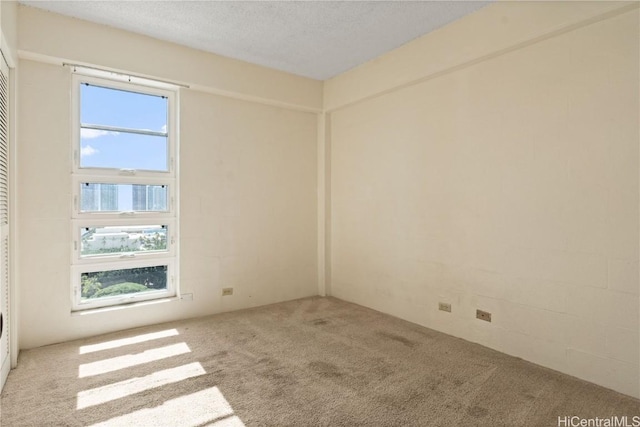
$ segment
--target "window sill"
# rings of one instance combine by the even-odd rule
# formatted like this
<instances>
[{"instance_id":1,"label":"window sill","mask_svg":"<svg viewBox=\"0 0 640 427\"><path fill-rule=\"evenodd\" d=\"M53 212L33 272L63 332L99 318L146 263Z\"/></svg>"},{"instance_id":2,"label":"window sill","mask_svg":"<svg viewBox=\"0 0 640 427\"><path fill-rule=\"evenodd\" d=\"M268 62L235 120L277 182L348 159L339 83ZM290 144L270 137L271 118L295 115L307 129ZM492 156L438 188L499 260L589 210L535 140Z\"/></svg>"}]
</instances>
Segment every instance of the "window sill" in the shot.
<instances>
[{"instance_id":1,"label":"window sill","mask_svg":"<svg viewBox=\"0 0 640 427\"><path fill-rule=\"evenodd\" d=\"M107 312L112 311L124 310L137 307L179 301L181 297L175 296L169 297L156 299L152 300L135 302L131 303L117 305L104 307L85 309L83 310L71 311L71 316L79 316L95 314Z\"/></svg>"}]
</instances>

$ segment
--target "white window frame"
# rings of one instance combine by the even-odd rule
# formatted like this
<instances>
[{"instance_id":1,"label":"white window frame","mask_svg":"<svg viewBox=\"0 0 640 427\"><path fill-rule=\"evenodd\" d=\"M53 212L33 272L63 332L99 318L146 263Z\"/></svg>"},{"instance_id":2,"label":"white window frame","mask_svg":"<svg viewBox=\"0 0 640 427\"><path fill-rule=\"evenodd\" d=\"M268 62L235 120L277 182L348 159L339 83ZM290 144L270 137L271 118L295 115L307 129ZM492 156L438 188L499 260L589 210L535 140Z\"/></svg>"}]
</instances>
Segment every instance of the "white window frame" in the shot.
<instances>
[{"instance_id":1,"label":"white window frame","mask_svg":"<svg viewBox=\"0 0 640 427\"><path fill-rule=\"evenodd\" d=\"M178 242L179 220L177 199L179 186L178 173L177 107L178 91L176 86L154 81L136 78L136 84L111 78L112 74L106 72L98 78L95 70L85 73L76 70L72 76L72 180L72 207L71 224L73 241L71 247L71 298L73 311L112 306L154 299L178 296ZM102 87L164 97L168 100L167 135L167 171L156 171L90 167L80 167L81 124L80 119L81 104L80 88L83 83ZM130 254L107 254L81 258L80 253L80 229L85 227L143 225L159 224L168 226L167 241L168 251ZM94 183L155 185L166 185L168 189L168 212L80 212L80 185L85 182ZM81 273L156 266L167 265L167 289L157 290L82 301Z\"/></svg>"}]
</instances>

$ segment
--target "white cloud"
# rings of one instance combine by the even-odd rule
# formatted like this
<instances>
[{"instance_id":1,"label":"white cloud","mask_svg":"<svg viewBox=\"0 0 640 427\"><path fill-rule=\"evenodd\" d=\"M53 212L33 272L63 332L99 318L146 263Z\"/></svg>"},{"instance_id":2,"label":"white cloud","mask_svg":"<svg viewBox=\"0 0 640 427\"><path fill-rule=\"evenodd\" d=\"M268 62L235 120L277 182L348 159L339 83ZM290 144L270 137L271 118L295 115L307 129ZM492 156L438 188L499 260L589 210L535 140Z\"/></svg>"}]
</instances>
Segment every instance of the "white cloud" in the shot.
<instances>
[{"instance_id":1,"label":"white cloud","mask_svg":"<svg viewBox=\"0 0 640 427\"><path fill-rule=\"evenodd\" d=\"M81 156L83 157L90 156L99 152L100 151L96 149L89 145L85 145L87 146L81 148Z\"/></svg>"},{"instance_id":2,"label":"white cloud","mask_svg":"<svg viewBox=\"0 0 640 427\"><path fill-rule=\"evenodd\" d=\"M166 124L162 126L161 131L161 132L166 133L167 131L167 126Z\"/></svg>"},{"instance_id":3,"label":"white cloud","mask_svg":"<svg viewBox=\"0 0 640 427\"><path fill-rule=\"evenodd\" d=\"M92 129L81 128L81 138L86 139L92 139L104 136L111 135L117 135L120 133L116 132L102 130Z\"/></svg>"}]
</instances>

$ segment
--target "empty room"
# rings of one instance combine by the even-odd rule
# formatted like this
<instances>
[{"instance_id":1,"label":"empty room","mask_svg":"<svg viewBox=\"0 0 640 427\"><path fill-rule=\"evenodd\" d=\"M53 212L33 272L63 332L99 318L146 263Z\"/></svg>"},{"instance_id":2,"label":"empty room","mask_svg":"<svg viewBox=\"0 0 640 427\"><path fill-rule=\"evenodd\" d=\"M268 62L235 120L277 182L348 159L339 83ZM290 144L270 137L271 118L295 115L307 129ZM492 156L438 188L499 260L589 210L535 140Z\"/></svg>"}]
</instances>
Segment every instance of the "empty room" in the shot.
<instances>
[{"instance_id":1,"label":"empty room","mask_svg":"<svg viewBox=\"0 0 640 427\"><path fill-rule=\"evenodd\" d=\"M640 2L588 1L0 1L0 426L218 426L640 426Z\"/></svg>"}]
</instances>

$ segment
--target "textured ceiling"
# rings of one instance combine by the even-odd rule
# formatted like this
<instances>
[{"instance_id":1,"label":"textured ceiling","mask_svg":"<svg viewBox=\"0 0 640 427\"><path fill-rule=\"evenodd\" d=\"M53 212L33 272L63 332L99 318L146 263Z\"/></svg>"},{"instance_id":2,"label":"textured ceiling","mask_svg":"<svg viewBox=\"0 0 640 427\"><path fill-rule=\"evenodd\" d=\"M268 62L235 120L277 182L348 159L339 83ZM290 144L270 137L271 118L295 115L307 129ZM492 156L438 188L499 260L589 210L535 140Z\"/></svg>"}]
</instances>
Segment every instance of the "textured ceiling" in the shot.
<instances>
[{"instance_id":1,"label":"textured ceiling","mask_svg":"<svg viewBox=\"0 0 640 427\"><path fill-rule=\"evenodd\" d=\"M323 80L339 74L451 22L486 5L488 1L238 1L30 1L23 0L23 4L138 33L187 46L308 77Z\"/></svg>"}]
</instances>

